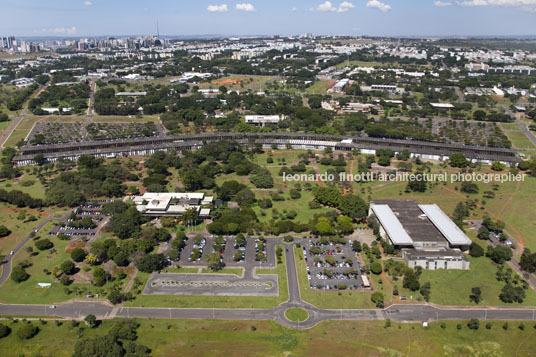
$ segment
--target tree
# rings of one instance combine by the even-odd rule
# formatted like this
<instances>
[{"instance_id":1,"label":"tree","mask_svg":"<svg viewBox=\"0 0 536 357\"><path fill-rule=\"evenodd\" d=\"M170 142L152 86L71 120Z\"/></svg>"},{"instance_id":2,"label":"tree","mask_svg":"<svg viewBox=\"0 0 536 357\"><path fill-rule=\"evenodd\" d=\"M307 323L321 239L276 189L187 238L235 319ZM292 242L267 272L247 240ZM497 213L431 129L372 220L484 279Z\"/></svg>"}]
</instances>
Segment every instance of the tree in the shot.
<instances>
[{"instance_id":1,"label":"tree","mask_svg":"<svg viewBox=\"0 0 536 357\"><path fill-rule=\"evenodd\" d=\"M11 273L11 279L16 282L19 283L28 279L30 276L21 265L18 265L14 267Z\"/></svg>"},{"instance_id":2,"label":"tree","mask_svg":"<svg viewBox=\"0 0 536 357\"><path fill-rule=\"evenodd\" d=\"M506 165L498 161L496 161L492 163L491 168L492 170L497 171L503 171L506 167Z\"/></svg>"},{"instance_id":3,"label":"tree","mask_svg":"<svg viewBox=\"0 0 536 357\"><path fill-rule=\"evenodd\" d=\"M458 226L459 227L463 229L463 220L470 215L466 204L459 202L456 206L454 211L453 214L453 220Z\"/></svg>"},{"instance_id":4,"label":"tree","mask_svg":"<svg viewBox=\"0 0 536 357\"><path fill-rule=\"evenodd\" d=\"M371 295L371 301L374 303L377 308L383 308L384 306L384 297L382 293L380 292L376 292Z\"/></svg>"},{"instance_id":5,"label":"tree","mask_svg":"<svg viewBox=\"0 0 536 357\"><path fill-rule=\"evenodd\" d=\"M413 178L410 175L410 180L409 178L407 186L411 191L418 192L425 192L427 188L427 182L423 179L418 179L417 177Z\"/></svg>"},{"instance_id":6,"label":"tree","mask_svg":"<svg viewBox=\"0 0 536 357\"><path fill-rule=\"evenodd\" d=\"M103 286L109 278L109 274L103 269L100 267L98 267L94 269L93 274L93 284L96 286Z\"/></svg>"},{"instance_id":7,"label":"tree","mask_svg":"<svg viewBox=\"0 0 536 357\"><path fill-rule=\"evenodd\" d=\"M136 266L141 272L149 273L163 269L166 265L166 260L163 254L147 254L141 258L137 261Z\"/></svg>"},{"instance_id":8,"label":"tree","mask_svg":"<svg viewBox=\"0 0 536 357\"><path fill-rule=\"evenodd\" d=\"M455 167L462 168L466 166L468 162L464 154L460 153L455 153L451 155L449 159L450 163L450 166Z\"/></svg>"},{"instance_id":9,"label":"tree","mask_svg":"<svg viewBox=\"0 0 536 357\"><path fill-rule=\"evenodd\" d=\"M367 217L368 213L368 205L360 196L349 194L351 195L342 196L340 199L340 203L338 207L343 215L350 217L357 220L363 220ZM337 189L337 192L340 198L340 193L339 193Z\"/></svg>"},{"instance_id":10,"label":"tree","mask_svg":"<svg viewBox=\"0 0 536 357\"><path fill-rule=\"evenodd\" d=\"M371 263L369 267L371 272L377 275L381 274L382 270L381 262L375 261Z\"/></svg>"},{"instance_id":11,"label":"tree","mask_svg":"<svg viewBox=\"0 0 536 357\"><path fill-rule=\"evenodd\" d=\"M467 327L472 330L478 330L480 326L479 320L475 318L473 318L468 322Z\"/></svg>"},{"instance_id":12,"label":"tree","mask_svg":"<svg viewBox=\"0 0 536 357\"><path fill-rule=\"evenodd\" d=\"M532 273L536 272L536 253L531 253L531 251L527 248L525 248L521 257L520 261L520 265L522 269L530 273Z\"/></svg>"},{"instance_id":13,"label":"tree","mask_svg":"<svg viewBox=\"0 0 536 357\"><path fill-rule=\"evenodd\" d=\"M484 255L484 250L481 246L476 243L473 242L470 246L469 254L473 257L480 257Z\"/></svg>"},{"instance_id":14,"label":"tree","mask_svg":"<svg viewBox=\"0 0 536 357\"><path fill-rule=\"evenodd\" d=\"M60 265L60 270L64 273L68 275L69 275L73 274L75 270L75 266L74 263L69 260L65 261Z\"/></svg>"},{"instance_id":15,"label":"tree","mask_svg":"<svg viewBox=\"0 0 536 357\"><path fill-rule=\"evenodd\" d=\"M461 187L460 189L462 192L470 194L477 193L479 192L479 188L477 184L473 182L469 182L465 181L461 183Z\"/></svg>"},{"instance_id":16,"label":"tree","mask_svg":"<svg viewBox=\"0 0 536 357\"><path fill-rule=\"evenodd\" d=\"M471 289L471 293L469 297L470 301L475 303L476 304L480 303L482 299L481 295L481 291L480 287L474 287Z\"/></svg>"},{"instance_id":17,"label":"tree","mask_svg":"<svg viewBox=\"0 0 536 357\"><path fill-rule=\"evenodd\" d=\"M420 288L420 292L424 299L428 302L430 299L431 290L431 286L430 282L425 282Z\"/></svg>"},{"instance_id":18,"label":"tree","mask_svg":"<svg viewBox=\"0 0 536 357\"><path fill-rule=\"evenodd\" d=\"M76 262L83 262L86 257L87 253L84 249L80 248L76 248L72 250L71 254L71 258Z\"/></svg>"},{"instance_id":19,"label":"tree","mask_svg":"<svg viewBox=\"0 0 536 357\"><path fill-rule=\"evenodd\" d=\"M36 242L35 245L39 250L44 250L52 248L54 246L52 242L48 239L44 238L46 239L41 239Z\"/></svg>"},{"instance_id":20,"label":"tree","mask_svg":"<svg viewBox=\"0 0 536 357\"><path fill-rule=\"evenodd\" d=\"M122 302L125 298L125 296L120 290L116 289L112 289L108 295L108 299L113 305L118 304Z\"/></svg>"},{"instance_id":21,"label":"tree","mask_svg":"<svg viewBox=\"0 0 536 357\"><path fill-rule=\"evenodd\" d=\"M362 247L360 242L356 240L355 239L352 243L352 250L356 252L360 252L362 251Z\"/></svg>"},{"instance_id":22,"label":"tree","mask_svg":"<svg viewBox=\"0 0 536 357\"><path fill-rule=\"evenodd\" d=\"M17 330L17 336L21 339L30 339L36 335L39 331L38 327L33 325L29 323L26 323Z\"/></svg>"},{"instance_id":23,"label":"tree","mask_svg":"<svg viewBox=\"0 0 536 357\"><path fill-rule=\"evenodd\" d=\"M222 269L225 265L223 262L222 258L220 253L211 253L206 257L206 261L209 268L213 271L217 271Z\"/></svg>"},{"instance_id":24,"label":"tree","mask_svg":"<svg viewBox=\"0 0 536 357\"><path fill-rule=\"evenodd\" d=\"M521 287L514 287L514 286L510 284L506 284L502 289L500 294L499 297L503 302L508 303L514 303L512 302L522 303L526 295L525 290Z\"/></svg>"},{"instance_id":25,"label":"tree","mask_svg":"<svg viewBox=\"0 0 536 357\"><path fill-rule=\"evenodd\" d=\"M8 335L11 331L11 329L7 326L3 324L0 323L0 338L2 338Z\"/></svg>"},{"instance_id":26,"label":"tree","mask_svg":"<svg viewBox=\"0 0 536 357\"><path fill-rule=\"evenodd\" d=\"M408 269L404 275L403 282L403 287L408 289L412 291L416 291L419 290L420 286L419 280L419 276L414 270L410 269Z\"/></svg>"},{"instance_id":27,"label":"tree","mask_svg":"<svg viewBox=\"0 0 536 357\"><path fill-rule=\"evenodd\" d=\"M503 262L508 261L512 258L512 251L509 247L500 245L493 247L489 246L487 247L486 256L488 257L496 263L499 264L505 263Z\"/></svg>"},{"instance_id":28,"label":"tree","mask_svg":"<svg viewBox=\"0 0 536 357\"><path fill-rule=\"evenodd\" d=\"M100 356L115 357L121 357L125 355L123 348L112 336L109 335L99 336L100 337L82 339L78 340L75 345L73 357L96 357Z\"/></svg>"},{"instance_id":29,"label":"tree","mask_svg":"<svg viewBox=\"0 0 536 357\"><path fill-rule=\"evenodd\" d=\"M478 238L482 240L489 240L490 232L486 226L485 225L481 225L479 229L477 235Z\"/></svg>"},{"instance_id":30,"label":"tree","mask_svg":"<svg viewBox=\"0 0 536 357\"><path fill-rule=\"evenodd\" d=\"M11 232L6 226L2 225L0 225L0 238L3 237L8 236Z\"/></svg>"},{"instance_id":31,"label":"tree","mask_svg":"<svg viewBox=\"0 0 536 357\"><path fill-rule=\"evenodd\" d=\"M95 315L91 314L88 314L84 319L85 323L91 328L97 327L98 321Z\"/></svg>"}]
</instances>

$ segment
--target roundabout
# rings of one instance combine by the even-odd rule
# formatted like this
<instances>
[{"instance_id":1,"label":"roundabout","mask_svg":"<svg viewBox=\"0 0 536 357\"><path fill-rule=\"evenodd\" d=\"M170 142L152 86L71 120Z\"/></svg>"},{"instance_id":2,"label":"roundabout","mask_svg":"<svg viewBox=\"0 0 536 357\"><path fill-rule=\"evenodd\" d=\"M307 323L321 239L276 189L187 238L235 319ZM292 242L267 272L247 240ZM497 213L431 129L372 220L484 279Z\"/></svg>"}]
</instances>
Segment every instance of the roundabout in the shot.
<instances>
[{"instance_id":1,"label":"roundabout","mask_svg":"<svg viewBox=\"0 0 536 357\"><path fill-rule=\"evenodd\" d=\"M307 310L300 308L294 307L286 310L285 311L284 315L287 320L294 322L301 322L305 321L309 318L309 314Z\"/></svg>"}]
</instances>

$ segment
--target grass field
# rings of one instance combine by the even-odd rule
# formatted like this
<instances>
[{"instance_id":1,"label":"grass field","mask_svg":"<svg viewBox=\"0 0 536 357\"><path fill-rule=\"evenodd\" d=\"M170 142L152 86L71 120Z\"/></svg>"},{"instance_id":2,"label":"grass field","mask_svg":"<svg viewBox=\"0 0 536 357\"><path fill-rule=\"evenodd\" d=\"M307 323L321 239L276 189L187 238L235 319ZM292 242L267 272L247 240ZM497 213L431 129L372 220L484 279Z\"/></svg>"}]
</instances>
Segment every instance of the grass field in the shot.
<instances>
[{"instance_id":1,"label":"grass field","mask_svg":"<svg viewBox=\"0 0 536 357\"><path fill-rule=\"evenodd\" d=\"M526 149L532 149L536 148L536 147L530 140L523 132L504 132L512 143L513 148Z\"/></svg>"},{"instance_id":2,"label":"grass field","mask_svg":"<svg viewBox=\"0 0 536 357\"><path fill-rule=\"evenodd\" d=\"M518 125L510 123L501 123L500 126L505 130L520 130L520 127Z\"/></svg>"},{"instance_id":3,"label":"grass field","mask_svg":"<svg viewBox=\"0 0 536 357\"><path fill-rule=\"evenodd\" d=\"M157 295L145 295L141 294L136 296L135 300L125 303L126 306L142 306L165 307L198 308L210 308L214 307L219 308L272 308L288 300L288 289L285 263L277 264L276 269L257 269L256 274L278 274L279 296L253 297L255 296L219 296ZM142 273L138 273L138 277L146 284L149 274ZM286 260L283 253L282 262Z\"/></svg>"},{"instance_id":4,"label":"grass field","mask_svg":"<svg viewBox=\"0 0 536 357\"><path fill-rule=\"evenodd\" d=\"M326 91L336 83L332 81L328 81L320 80L321 81L316 81L310 86L306 89L306 93L311 94L326 94Z\"/></svg>"},{"instance_id":5,"label":"grass field","mask_svg":"<svg viewBox=\"0 0 536 357\"><path fill-rule=\"evenodd\" d=\"M308 287L309 285L302 248L294 247L294 252L296 261L301 299L320 308L327 309L339 309L368 308L374 308L374 304L370 301L371 291L365 291L354 290L336 291L332 290L326 291L314 291Z\"/></svg>"},{"instance_id":6,"label":"grass field","mask_svg":"<svg viewBox=\"0 0 536 357\"><path fill-rule=\"evenodd\" d=\"M286 328L272 321L181 320L140 319L136 343L148 346L153 356L174 356L178 355L213 356L323 356L327 355L352 356L503 356L531 356L536 346L532 324L525 322L525 330L518 329L520 322L510 321L507 332L501 328L504 322L499 321L491 322L491 329L485 329L483 321L479 330L469 330L466 325L467 321L447 321L443 330L438 323L432 323L425 329L419 324L407 324L391 323L391 327L385 327L385 322L371 321L336 321L324 322L310 329L300 331ZM24 355L41 356L72 356L79 328L73 328L70 321L64 321L60 327L50 320L45 326L36 321L32 323L40 327L40 331L32 340L25 341L18 338L15 333L23 322L4 321L12 330L10 335L0 340L0 354L7 357ZM80 324L82 338L107 335L113 321L103 321L99 327L92 329ZM457 324L463 327L458 331Z\"/></svg>"},{"instance_id":7,"label":"grass field","mask_svg":"<svg viewBox=\"0 0 536 357\"><path fill-rule=\"evenodd\" d=\"M421 284L427 282L431 282L431 302L443 305L475 305L468 300L471 293L471 288L476 287L480 287L482 292L482 302L478 305L487 306L532 306L536 305L536 293L531 289L526 290L527 296L522 304L507 304L502 302L498 297L505 282L496 281L495 274L497 270L497 266L492 263L491 260L485 257L475 258L468 256L470 260L470 270L439 270L435 271L427 270L423 270L420 280ZM402 281L400 278L397 282L391 281L393 285L398 285L399 295L406 296L410 302L415 301L419 292L412 292L402 287Z\"/></svg>"},{"instance_id":8,"label":"grass field","mask_svg":"<svg viewBox=\"0 0 536 357\"><path fill-rule=\"evenodd\" d=\"M274 79L274 77L267 76L239 75L232 75L220 78L219 78L207 83L200 83L199 86L202 89L210 88L217 89L221 86L225 86L229 90L236 90L243 91L249 89L256 89L260 90L262 85Z\"/></svg>"},{"instance_id":9,"label":"grass field","mask_svg":"<svg viewBox=\"0 0 536 357\"><path fill-rule=\"evenodd\" d=\"M288 320L296 322L301 322L307 320L307 319L309 315L307 311L303 309L299 308L290 308L285 311L285 316Z\"/></svg>"}]
</instances>

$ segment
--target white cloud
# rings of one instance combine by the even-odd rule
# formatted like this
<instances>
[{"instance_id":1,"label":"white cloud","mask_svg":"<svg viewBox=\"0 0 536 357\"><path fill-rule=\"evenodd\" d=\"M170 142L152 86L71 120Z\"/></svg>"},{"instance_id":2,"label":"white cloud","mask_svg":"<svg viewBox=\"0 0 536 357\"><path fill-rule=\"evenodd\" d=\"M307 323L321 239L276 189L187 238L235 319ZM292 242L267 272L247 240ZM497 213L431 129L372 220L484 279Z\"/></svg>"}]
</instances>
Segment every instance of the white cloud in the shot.
<instances>
[{"instance_id":1,"label":"white cloud","mask_svg":"<svg viewBox=\"0 0 536 357\"><path fill-rule=\"evenodd\" d=\"M339 12L345 12L349 10L350 9L355 8L354 4L350 2L347 1L343 1L339 6L337 10Z\"/></svg>"},{"instance_id":2,"label":"white cloud","mask_svg":"<svg viewBox=\"0 0 536 357\"><path fill-rule=\"evenodd\" d=\"M471 0L467 1L457 1L458 6L471 7L489 6L512 7L516 7L526 11L532 11L532 12L536 11L536 0Z\"/></svg>"},{"instance_id":3,"label":"white cloud","mask_svg":"<svg viewBox=\"0 0 536 357\"><path fill-rule=\"evenodd\" d=\"M297 10L297 8L296 7L292 7L291 10L292 12L296 12Z\"/></svg>"},{"instance_id":4,"label":"white cloud","mask_svg":"<svg viewBox=\"0 0 536 357\"><path fill-rule=\"evenodd\" d=\"M86 6L91 6L94 4L90 1L85 1L84 4Z\"/></svg>"},{"instance_id":5,"label":"white cloud","mask_svg":"<svg viewBox=\"0 0 536 357\"><path fill-rule=\"evenodd\" d=\"M211 12L226 12L228 11L228 7L227 4L223 4L221 5L209 5L207 8L208 11Z\"/></svg>"},{"instance_id":6,"label":"white cloud","mask_svg":"<svg viewBox=\"0 0 536 357\"><path fill-rule=\"evenodd\" d=\"M453 3L451 2L445 2L437 0L437 1L434 2L434 6L439 7L445 7L453 5Z\"/></svg>"},{"instance_id":7,"label":"white cloud","mask_svg":"<svg viewBox=\"0 0 536 357\"><path fill-rule=\"evenodd\" d=\"M253 12L255 11L255 7L252 4L248 3L239 3L241 4L236 4L235 8L238 10L243 11L249 12Z\"/></svg>"},{"instance_id":8,"label":"white cloud","mask_svg":"<svg viewBox=\"0 0 536 357\"><path fill-rule=\"evenodd\" d=\"M318 4L317 10L321 12L335 11L334 10L334 8L331 2L329 1L325 1L325 2L319 5Z\"/></svg>"},{"instance_id":9,"label":"white cloud","mask_svg":"<svg viewBox=\"0 0 536 357\"><path fill-rule=\"evenodd\" d=\"M76 34L77 30L78 29L74 26L70 27L61 27L45 29L40 30L45 33L62 34L71 35Z\"/></svg>"},{"instance_id":10,"label":"white cloud","mask_svg":"<svg viewBox=\"0 0 536 357\"><path fill-rule=\"evenodd\" d=\"M376 8L381 11L384 12L388 12L391 8L391 6L387 4L381 2L377 0L371 0L367 2L366 6L370 8Z\"/></svg>"},{"instance_id":11,"label":"white cloud","mask_svg":"<svg viewBox=\"0 0 536 357\"><path fill-rule=\"evenodd\" d=\"M355 7L356 6L352 3L347 1L343 1L338 7L333 5L330 1L325 1L325 2L321 4L316 7L316 11L323 12L345 12ZM315 11L315 9L311 7L310 11Z\"/></svg>"}]
</instances>

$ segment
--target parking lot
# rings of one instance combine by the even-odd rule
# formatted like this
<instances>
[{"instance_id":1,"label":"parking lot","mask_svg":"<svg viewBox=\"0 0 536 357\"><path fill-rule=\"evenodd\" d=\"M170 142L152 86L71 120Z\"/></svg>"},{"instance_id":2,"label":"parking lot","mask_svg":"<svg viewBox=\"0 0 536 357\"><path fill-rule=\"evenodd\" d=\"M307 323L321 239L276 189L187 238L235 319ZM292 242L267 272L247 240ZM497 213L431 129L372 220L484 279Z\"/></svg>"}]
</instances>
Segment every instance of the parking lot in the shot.
<instances>
[{"instance_id":1,"label":"parking lot","mask_svg":"<svg viewBox=\"0 0 536 357\"><path fill-rule=\"evenodd\" d=\"M221 254L223 263L229 268L243 268L243 273L241 277L231 274L214 274L156 273L151 276L144 289L144 294L195 295L235 296L278 296L278 278L277 274L269 275L265 274L255 275L255 268L264 268L271 269L276 267L275 247L277 243L274 239L261 240L255 237L246 237L243 242L238 242L235 236L220 236L188 234L188 238L177 263L181 267L207 267L206 257L210 254L217 252Z\"/></svg>"},{"instance_id":2,"label":"parking lot","mask_svg":"<svg viewBox=\"0 0 536 357\"><path fill-rule=\"evenodd\" d=\"M219 238L212 235L201 236L197 235L190 235L185 246L181 252L178 264L182 267L188 267L207 266L206 257L213 252L218 252L222 254L223 263L228 267L243 267L247 273L253 270L254 267L271 268L275 268L276 264L275 255L275 251L276 241L267 237L264 243L258 238L254 237L246 237L244 246L237 244L235 236L226 236ZM223 244L221 241L223 237Z\"/></svg>"},{"instance_id":3,"label":"parking lot","mask_svg":"<svg viewBox=\"0 0 536 357\"><path fill-rule=\"evenodd\" d=\"M246 277L240 277L230 274L191 274L162 273L151 275L143 293L148 294L179 295L203 295L226 296L278 296L278 279L277 275L259 275L258 278Z\"/></svg>"},{"instance_id":4,"label":"parking lot","mask_svg":"<svg viewBox=\"0 0 536 357\"><path fill-rule=\"evenodd\" d=\"M328 290L336 290L361 289L365 287L361 276L364 272L354 252L352 251L350 243L343 244L333 243L321 244L319 238L313 238L301 244L303 251L309 283L311 289Z\"/></svg>"},{"instance_id":5,"label":"parking lot","mask_svg":"<svg viewBox=\"0 0 536 357\"><path fill-rule=\"evenodd\" d=\"M99 226L106 218L101 212L103 204L111 202L113 200L101 200L88 203L77 208L69 215L67 215L60 220L52 228L48 233L48 235L55 235L64 234L68 236L79 237L92 237L96 235Z\"/></svg>"}]
</instances>

